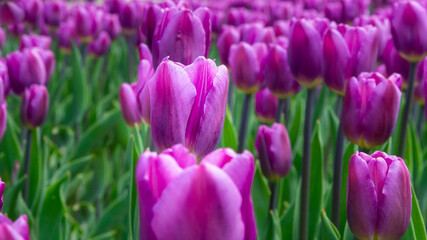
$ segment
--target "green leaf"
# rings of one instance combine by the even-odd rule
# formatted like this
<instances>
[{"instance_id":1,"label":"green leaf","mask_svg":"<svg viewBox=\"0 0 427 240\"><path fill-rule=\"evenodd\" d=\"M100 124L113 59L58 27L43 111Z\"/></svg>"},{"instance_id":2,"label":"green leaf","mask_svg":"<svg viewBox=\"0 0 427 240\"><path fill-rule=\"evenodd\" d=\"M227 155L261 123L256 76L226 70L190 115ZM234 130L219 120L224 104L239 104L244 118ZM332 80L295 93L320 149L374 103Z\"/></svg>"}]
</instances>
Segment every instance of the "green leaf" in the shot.
<instances>
[{"instance_id":1,"label":"green leaf","mask_svg":"<svg viewBox=\"0 0 427 240\"><path fill-rule=\"evenodd\" d=\"M74 157L76 158L81 157L89 153L95 145L97 143L102 143L102 139L110 132L109 130L120 120L121 116L120 110L116 109L108 113L107 113L88 129L83 135L76 148Z\"/></svg>"},{"instance_id":2,"label":"green leaf","mask_svg":"<svg viewBox=\"0 0 427 240\"><path fill-rule=\"evenodd\" d=\"M266 236L264 239L267 240L281 240L282 238L282 234L280 222L277 211L269 211L269 216L268 220Z\"/></svg>"},{"instance_id":3,"label":"green leaf","mask_svg":"<svg viewBox=\"0 0 427 240\"><path fill-rule=\"evenodd\" d=\"M259 236L265 236L266 227L268 216L268 212L270 195L269 188L267 182L264 178L260 170L259 162L256 162L256 169L253 183L251 192L253 201L254 208L258 233Z\"/></svg>"},{"instance_id":4,"label":"green leaf","mask_svg":"<svg viewBox=\"0 0 427 240\"><path fill-rule=\"evenodd\" d=\"M103 212L99 221L98 222L97 226L94 228L95 230L92 236L107 232L108 231L118 224L122 223L125 219L127 213L129 200L127 194L124 194L110 204Z\"/></svg>"},{"instance_id":5,"label":"green leaf","mask_svg":"<svg viewBox=\"0 0 427 240\"><path fill-rule=\"evenodd\" d=\"M139 156L135 155L135 150L133 138L132 136L129 140L126 151L125 160L130 162L131 169L130 167L130 169L132 177L130 179L130 187L129 210L129 234L131 239L139 239L137 235L138 235L138 231L135 231L136 227L135 219L138 219L136 215L136 211L137 205L136 203L137 199L136 182L135 177L135 171L138 158L138 157Z\"/></svg>"},{"instance_id":6,"label":"green leaf","mask_svg":"<svg viewBox=\"0 0 427 240\"><path fill-rule=\"evenodd\" d=\"M325 211L323 210L322 209L321 220L321 224L320 239L328 240L332 240L333 239L338 240L340 239L340 235L334 224L333 224L327 216Z\"/></svg>"},{"instance_id":7,"label":"green leaf","mask_svg":"<svg viewBox=\"0 0 427 240\"><path fill-rule=\"evenodd\" d=\"M44 198L39 216L39 239L48 240L52 239L53 240L60 239L60 230L61 220L66 210L65 207L62 193L61 188L62 183L66 181L69 176L67 175L61 179L56 182L48 188Z\"/></svg>"},{"instance_id":8,"label":"green leaf","mask_svg":"<svg viewBox=\"0 0 427 240\"><path fill-rule=\"evenodd\" d=\"M22 176L21 178L16 181L13 185L8 183L6 186L5 191L3 196L4 200L4 204L2 208L2 213L7 213L10 218L14 219L18 217L19 216L15 215L15 210L16 204L18 200L18 196L22 188L24 183L27 178L27 176Z\"/></svg>"},{"instance_id":9,"label":"green leaf","mask_svg":"<svg viewBox=\"0 0 427 240\"><path fill-rule=\"evenodd\" d=\"M38 203L38 199L40 196L43 177L42 172L43 160L41 156L40 150L41 148L39 138L40 140L40 128L36 128L38 129L32 130L31 143L30 163L29 182L29 205L35 214L37 209L36 207Z\"/></svg>"},{"instance_id":10,"label":"green leaf","mask_svg":"<svg viewBox=\"0 0 427 240\"><path fill-rule=\"evenodd\" d=\"M293 233L293 222L294 218L295 208L296 202L289 207L281 219L281 223L282 235L283 239L293 239L292 235Z\"/></svg>"},{"instance_id":11,"label":"green leaf","mask_svg":"<svg viewBox=\"0 0 427 240\"><path fill-rule=\"evenodd\" d=\"M319 221L320 221L321 210L323 206L324 193L323 178L323 160L324 162L323 153L323 146L320 129L320 124L317 120L312 140L311 153L310 181L310 191L309 214L309 239L315 239L318 232Z\"/></svg>"},{"instance_id":12,"label":"green leaf","mask_svg":"<svg viewBox=\"0 0 427 240\"><path fill-rule=\"evenodd\" d=\"M350 229L348 225L348 223L349 222L345 221L345 226L343 232L343 236L342 240L354 240L355 238Z\"/></svg>"},{"instance_id":13,"label":"green leaf","mask_svg":"<svg viewBox=\"0 0 427 240\"><path fill-rule=\"evenodd\" d=\"M303 121L302 122L303 112L303 105L299 100L296 104L295 108L296 110L294 118L292 121L292 124L290 128L289 135L291 143L292 148L295 149L296 144L297 140L300 135Z\"/></svg>"},{"instance_id":14,"label":"green leaf","mask_svg":"<svg viewBox=\"0 0 427 240\"><path fill-rule=\"evenodd\" d=\"M235 128L234 128L232 116L230 111L228 107L227 108L224 124L222 136L224 145L224 147L228 148L237 149L237 136Z\"/></svg>"},{"instance_id":15,"label":"green leaf","mask_svg":"<svg viewBox=\"0 0 427 240\"><path fill-rule=\"evenodd\" d=\"M416 237L417 240L427 240L427 235L425 225L423 219L418 202L414 189L412 187L412 208L411 219Z\"/></svg>"},{"instance_id":16,"label":"green leaf","mask_svg":"<svg viewBox=\"0 0 427 240\"><path fill-rule=\"evenodd\" d=\"M77 123L81 122L85 111L88 104L89 96L88 84L86 78L86 74L85 69L83 65L82 58L79 50L73 42L72 47L72 53L71 57L72 67L74 75L71 81L71 91L73 95L72 108L72 123Z\"/></svg>"},{"instance_id":17,"label":"green leaf","mask_svg":"<svg viewBox=\"0 0 427 240\"><path fill-rule=\"evenodd\" d=\"M18 136L19 134L17 133L18 129L11 115L12 114L8 114L7 121L7 126L2 141L0 141L0 148L4 153L4 161L0 161L0 173L3 181L7 181L10 177L9 175L12 171L15 161L21 161L23 156Z\"/></svg>"},{"instance_id":18,"label":"green leaf","mask_svg":"<svg viewBox=\"0 0 427 240\"><path fill-rule=\"evenodd\" d=\"M90 161L93 157L93 155L88 155L83 157L82 157L68 162L63 165L57 170L55 172L53 178L53 180L57 180L67 175L68 174L72 177L74 176L78 173L86 166L87 166Z\"/></svg>"}]
</instances>

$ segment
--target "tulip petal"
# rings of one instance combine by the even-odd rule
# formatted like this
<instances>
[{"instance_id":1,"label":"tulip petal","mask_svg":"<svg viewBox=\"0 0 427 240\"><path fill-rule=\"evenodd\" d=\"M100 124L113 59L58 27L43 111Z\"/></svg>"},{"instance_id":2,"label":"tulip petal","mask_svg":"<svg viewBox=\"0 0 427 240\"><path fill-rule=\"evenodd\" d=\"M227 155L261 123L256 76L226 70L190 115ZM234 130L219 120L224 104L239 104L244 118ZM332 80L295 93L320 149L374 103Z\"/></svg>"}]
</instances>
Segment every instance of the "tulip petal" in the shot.
<instances>
[{"instance_id":1,"label":"tulip petal","mask_svg":"<svg viewBox=\"0 0 427 240\"><path fill-rule=\"evenodd\" d=\"M154 218L153 216L152 227L156 235L158 240L179 240L183 239L190 240L214 240L218 239L227 240L242 240L244 235L244 227L240 210L242 200L238 190L228 175L215 166L208 164L199 165L187 169L166 188L162 196L153 208Z\"/></svg>"},{"instance_id":2,"label":"tulip petal","mask_svg":"<svg viewBox=\"0 0 427 240\"><path fill-rule=\"evenodd\" d=\"M393 132L396 124L400 105L401 93L397 86L392 81L387 79L381 82L374 90L367 101L365 116L363 124L365 129L363 135L366 144L371 147L380 145L386 142Z\"/></svg>"},{"instance_id":3,"label":"tulip petal","mask_svg":"<svg viewBox=\"0 0 427 240\"><path fill-rule=\"evenodd\" d=\"M378 236L380 240L393 239L400 239L406 231L411 217L412 203L411 182L409 172L402 159L398 159L391 162L387 176L385 180L381 197L379 198L378 207L379 210L378 215L378 227L377 225Z\"/></svg>"},{"instance_id":4,"label":"tulip petal","mask_svg":"<svg viewBox=\"0 0 427 240\"><path fill-rule=\"evenodd\" d=\"M341 120L343 131L346 136L350 141L355 143L359 142L361 138L362 128L362 105L361 92L359 91L358 82L356 78L352 78L349 82L347 87L346 92L343 103L342 113Z\"/></svg>"},{"instance_id":5,"label":"tulip petal","mask_svg":"<svg viewBox=\"0 0 427 240\"><path fill-rule=\"evenodd\" d=\"M349 172L347 186L347 218L350 229L355 236L362 239L372 239L376 231L378 204L377 197L374 184L371 179L368 166L365 160L364 160L356 154L350 159L349 166Z\"/></svg>"},{"instance_id":6,"label":"tulip petal","mask_svg":"<svg viewBox=\"0 0 427 240\"><path fill-rule=\"evenodd\" d=\"M183 169L197 164L195 157L181 144L177 144L166 150L161 153L169 155L174 158L179 166Z\"/></svg>"},{"instance_id":7,"label":"tulip petal","mask_svg":"<svg viewBox=\"0 0 427 240\"><path fill-rule=\"evenodd\" d=\"M170 61L166 60L160 64L153 78L149 83L150 101L151 114L150 118L153 141L158 151L160 152L167 148L179 143L185 143L185 133L192 106L196 96L196 90L188 75L182 67Z\"/></svg>"},{"instance_id":8,"label":"tulip petal","mask_svg":"<svg viewBox=\"0 0 427 240\"><path fill-rule=\"evenodd\" d=\"M200 20L202 22L205 33L205 37L206 41L205 45L206 47L204 57L208 57L211 39L212 25L211 18L211 14L209 9L205 7L200 7L193 12L195 16L197 16Z\"/></svg>"},{"instance_id":9,"label":"tulip petal","mask_svg":"<svg viewBox=\"0 0 427 240\"><path fill-rule=\"evenodd\" d=\"M0 107L0 143L3 137L6 130L7 120L7 104L5 101ZM0 205L0 209L1 211L1 207Z\"/></svg>"},{"instance_id":10,"label":"tulip petal","mask_svg":"<svg viewBox=\"0 0 427 240\"><path fill-rule=\"evenodd\" d=\"M25 240L29 240L30 238L30 234L27 217L26 215L21 215L12 225L16 232L20 234Z\"/></svg>"}]
</instances>

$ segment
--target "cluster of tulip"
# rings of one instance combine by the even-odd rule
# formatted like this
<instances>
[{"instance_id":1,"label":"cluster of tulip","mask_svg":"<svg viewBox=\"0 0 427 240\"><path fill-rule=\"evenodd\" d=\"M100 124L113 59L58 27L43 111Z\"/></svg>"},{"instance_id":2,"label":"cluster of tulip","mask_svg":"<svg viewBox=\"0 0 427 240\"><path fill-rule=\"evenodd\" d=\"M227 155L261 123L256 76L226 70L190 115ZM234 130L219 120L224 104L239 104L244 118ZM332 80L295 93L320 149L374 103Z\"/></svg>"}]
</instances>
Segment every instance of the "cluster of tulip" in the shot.
<instances>
[{"instance_id":1,"label":"cluster of tulip","mask_svg":"<svg viewBox=\"0 0 427 240\"><path fill-rule=\"evenodd\" d=\"M70 3L60 0L13 0L0 3L0 79L0 143L0 162L12 158L6 182L12 186L9 191L0 179L0 212L6 197L7 212L14 215L25 213L14 222L0 213L0 239L55 238L66 234L86 213L79 212L83 205L76 204L71 209L75 215L62 213L66 201L52 194L63 195L59 187L70 175L75 176L85 163L83 154L102 155L103 163L91 163L105 172L92 172L87 179L96 179L94 188L105 187L96 193L96 213L99 223L83 237L94 237L112 221L102 219L102 202L108 203L110 196L126 203L126 213L117 213L116 202L105 212L128 216L128 233L115 237L155 240L184 239L195 240L202 239L251 240L258 239L351 239L353 235L361 239L427 239L422 213L427 209L427 204L418 204L415 194L426 195L421 182L427 174L422 158L427 152L421 142L426 139L423 127L424 105L427 100L427 2L411 0L333 0L257 1L235 0L199 1L183 0L169 1L107 0L101 4L89 2ZM130 130L120 126L107 143L111 145L91 150L93 138L113 132L114 113L104 119L99 116L108 106L122 113L124 121L133 132L127 144L125 165L129 172L118 172L114 177L126 176L129 186L114 182L107 188L102 182L108 174L106 158L120 154L119 134ZM123 71L121 63L106 65L119 55L126 68L119 86L114 79L107 88L97 84L102 67ZM69 82L72 101L65 100L67 108L62 112L55 101L66 86L58 83L67 76L68 59L72 60L75 84ZM16 144L14 116L15 96L21 98L20 119L27 139ZM40 139L38 128L50 117L49 102L54 111L61 111L62 121L51 120L44 130L44 150L37 150ZM64 188L68 191L67 202L79 199L88 200L77 190L80 180L70 181ZM74 141L57 137L60 127L69 123L75 125ZM88 87L93 87L95 111L90 111L81 92L86 92ZM86 79L94 68L89 57L102 60L95 79ZM319 126L328 127L327 141L337 140L323 146ZM420 109L418 121L411 122L415 100ZM62 214L46 214L52 201ZM57 155L76 158L76 162L56 161ZM48 190L31 182L47 185L49 177L56 181ZM22 162L12 159L19 155L21 146L26 146ZM50 221L56 221L52 236L46 233ZM332 172L323 157L334 157ZM239 132L235 134L233 118L240 119ZM255 94L254 115L258 120L253 123L251 102ZM114 98L118 99L120 107L107 105ZM320 118L316 111L324 111L328 122ZM49 168L66 175L47 174ZM320 107L336 103L335 110ZM74 123L63 119L73 114ZM419 158L415 165L411 159L414 154ZM313 132L313 118L318 122ZM22 186L22 199L17 195ZM52 78L56 87L49 87ZM120 193L128 197L120 200Z\"/></svg>"}]
</instances>

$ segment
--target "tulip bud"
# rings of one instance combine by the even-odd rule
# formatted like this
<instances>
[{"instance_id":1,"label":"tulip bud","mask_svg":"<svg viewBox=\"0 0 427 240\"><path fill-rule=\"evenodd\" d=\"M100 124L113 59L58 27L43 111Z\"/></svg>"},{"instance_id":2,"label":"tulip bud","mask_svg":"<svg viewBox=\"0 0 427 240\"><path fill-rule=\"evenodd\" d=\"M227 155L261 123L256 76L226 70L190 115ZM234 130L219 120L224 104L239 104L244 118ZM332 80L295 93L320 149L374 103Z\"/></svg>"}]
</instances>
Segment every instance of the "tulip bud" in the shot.
<instances>
[{"instance_id":1,"label":"tulip bud","mask_svg":"<svg viewBox=\"0 0 427 240\"><path fill-rule=\"evenodd\" d=\"M24 19L25 15L24 11L18 3L14 1L8 1L0 3L0 25L11 25L21 23Z\"/></svg>"},{"instance_id":2,"label":"tulip bud","mask_svg":"<svg viewBox=\"0 0 427 240\"><path fill-rule=\"evenodd\" d=\"M351 78L346 88L346 93L344 98L341 119L344 134L352 142L364 148L371 148L385 143L392 134L394 130L398 115L401 96L400 88L401 82L401 77L397 74L393 74L387 79L378 73L362 73L356 78Z\"/></svg>"},{"instance_id":3,"label":"tulip bud","mask_svg":"<svg viewBox=\"0 0 427 240\"><path fill-rule=\"evenodd\" d=\"M221 61L221 63L227 66L229 66L229 62L228 61L230 49L233 44L237 44L239 42L240 38L240 34L238 30L235 27L231 26L226 26L222 29L221 33L218 38L217 43L218 50Z\"/></svg>"},{"instance_id":4,"label":"tulip bud","mask_svg":"<svg viewBox=\"0 0 427 240\"><path fill-rule=\"evenodd\" d=\"M25 89L24 93L22 96L21 110L20 112L21 122L26 126L31 129L38 127L42 125L46 117L48 111L49 105L49 94L45 86L33 84L29 88Z\"/></svg>"},{"instance_id":5,"label":"tulip bud","mask_svg":"<svg viewBox=\"0 0 427 240\"><path fill-rule=\"evenodd\" d=\"M76 33L79 38L83 43L87 43L91 42L96 35L97 27L97 25L94 13L88 7L81 5L83 6L78 6L75 10L74 18L75 24L75 29Z\"/></svg>"},{"instance_id":6,"label":"tulip bud","mask_svg":"<svg viewBox=\"0 0 427 240\"><path fill-rule=\"evenodd\" d=\"M409 172L404 162L401 158L394 156L390 156L383 152L378 151L370 155L357 152L352 156L349 163L347 187L347 217L349 228L355 236L361 239L400 239L405 233L410 221L412 205L411 182Z\"/></svg>"},{"instance_id":7,"label":"tulip bud","mask_svg":"<svg viewBox=\"0 0 427 240\"><path fill-rule=\"evenodd\" d=\"M5 183L1 181L1 177L0 180L0 211L1 211L3 204L3 195L5 188ZM0 142L1 140L2 135L0 133Z\"/></svg>"},{"instance_id":8,"label":"tulip bud","mask_svg":"<svg viewBox=\"0 0 427 240\"><path fill-rule=\"evenodd\" d=\"M271 181L276 181L285 176L289 171L291 167L292 163L292 152L289 137L286 128L282 124L278 123L274 123L270 129L268 126L262 125L259 127L257 137L255 142L255 146L257 150L262 172L265 177Z\"/></svg>"},{"instance_id":9,"label":"tulip bud","mask_svg":"<svg viewBox=\"0 0 427 240\"><path fill-rule=\"evenodd\" d=\"M281 20L274 22L274 30L276 37L282 36L287 37L289 36L290 30L290 21L286 21Z\"/></svg>"},{"instance_id":10,"label":"tulip bud","mask_svg":"<svg viewBox=\"0 0 427 240\"><path fill-rule=\"evenodd\" d=\"M53 52L50 50L46 50L38 48L35 49L40 56L44 64L46 72L46 79L44 84L47 85L50 81L50 79L52 75L55 68L55 58Z\"/></svg>"},{"instance_id":11,"label":"tulip bud","mask_svg":"<svg viewBox=\"0 0 427 240\"><path fill-rule=\"evenodd\" d=\"M4 100L4 94L5 90L4 89L3 80L1 76L0 77L0 143L6 129L7 119L7 104ZM0 212L3 202L2 196L4 189L4 183L1 182L1 178L0 180Z\"/></svg>"},{"instance_id":12,"label":"tulip bud","mask_svg":"<svg viewBox=\"0 0 427 240\"><path fill-rule=\"evenodd\" d=\"M61 23L66 17L67 11L67 7L64 1L60 0L48 0L50 1L45 1L44 4L43 13L44 21L47 25L53 29L55 29L59 27Z\"/></svg>"},{"instance_id":13,"label":"tulip bud","mask_svg":"<svg viewBox=\"0 0 427 240\"><path fill-rule=\"evenodd\" d=\"M384 50L383 55L383 60L387 70L387 74L390 75L394 73L397 73L401 75L403 80L402 87L404 89L408 88L407 87L408 80L409 76L410 66L411 64L406 59L402 58L394 47L392 39L390 39L387 44Z\"/></svg>"},{"instance_id":14,"label":"tulip bud","mask_svg":"<svg viewBox=\"0 0 427 240\"><path fill-rule=\"evenodd\" d=\"M51 38L47 36L33 34L27 35L24 34L21 38L21 41L19 47L20 50L24 50L25 48L29 48L38 47L47 50L49 50L51 45Z\"/></svg>"},{"instance_id":15,"label":"tulip bud","mask_svg":"<svg viewBox=\"0 0 427 240\"><path fill-rule=\"evenodd\" d=\"M122 3L123 5L123 0L107 0L103 3L105 3L105 5L107 12L115 14L116 12L117 14L121 6Z\"/></svg>"},{"instance_id":16,"label":"tulip bud","mask_svg":"<svg viewBox=\"0 0 427 240\"><path fill-rule=\"evenodd\" d=\"M269 51L266 57L264 66L264 80L267 86L274 95L281 99L290 97L294 95L298 91L299 85L294 78L290 70L288 63L287 51L286 47L283 47L278 44L271 44L269 47Z\"/></svg>"},{"instance_id":17,"label":"tulip bud","mask_svg":"<svg viewBox=\"0 0 427 240\"><path fill-rule=\"evenodd\" d=\"M114 14L105 14L104 17L104 21L103 30L107 32L109 34L110 38L114 40L115 39L118 37L122 30L118 16Z\"/></svg>"},{"instance_id":18,"label":"tulip bud","mask_svg":"<svg viewBox=\"0 0 427 240\"><path fill-rule=\"evenodd\" d=\"M122 114L127 124L132 127L136 124L140 124L140 114L137 105L136 90L137 84L135 83L130 84L126 83L123 83L120 88L120 102Z\"/></svg>"},{"instance_id":19,"label":"tulip bud","mask_svg":"<svg viewBox=\"0 0 427 240\"><path fill-rule=\"evenodd\" d=\"M270 43L274 42L275 38L275 34L273 28L269 27L265 27L260 23L249 23L240 26L240 32L241 40L250 44L253 44L257 42L263 42L267 44Z\"/></svg>"},{"instance_id":20,"label":"tulip bud","mask_svg":"<svg viewBox=\"0 0 427 240\"><path fill-rule=\"evenodd\" d=\"M151 52L149 48L146 44L142 43L141 43L138 48L139 56L140 56L140 60L147 60L151 65L152 67L152 56Z\"/></svg>"},{"instance_id":21,"label":"tulip bud","mask_svg":"<svg viewBox=\"0 0 427 240\"><path fill-rule=\"evenodd\" d=\"M140 26L142 22L142 9L138 2L137 1L133 1L127 2L125 1L120 4L120 8L118 13L121 26L123 29L123 33L126 34L130 35L135 32Z\"/></svg>"},{"instance_id":22,"label":"tulip bud","mask_svg":"<svg viewBox=\"0 0 427 240\"><path fill-rule=\"evenodd\" d=\"M205 7L200 7L194 11L194 15L198 17L202 23L204 31L205 31L205 51L204 56L207 57L209 53L210 44L211 40L212 25L211 18L211 14L209 9Z\"/></svg>"},{"instance_id":23,"label":"tulip bud","mask_svg":"<svg viewBox=\"0 0 427 240\"><path fill-rule=\"evenodd\" d=\"M22 6L25 13L25 22L34 25L38 24L39 21L43 13L43 1L41 0L22 0L20 2Z\"/></svg>"},{"instance_id":24,"label":"tulip bud","mask_svg":"<svg viewBox=\"0 0 427 240\"><path fill-rule=\"evenodd\" d=\"M58 42L60 50L64 53L69 54L71 53L72 49L72 41L75 41L76 39L75 25L74 21L67 21L62 23L61 23L60 27L58 31Z\"/></svg>"},{"instance_id":25,"label":"tulip bud","mask_svg":"<svg viewBox=\"0 0 427 240\"><path fill-rule=\"evenodd\" d=\"M219 142L225 117L227 95L228 91L228 72L226 67L222 65L218 67L213 61L200 56L191 64L185 67L180 64L165 60L160 64L155 74L148 84L150 100L150 117L152 137L157 150L161 151L178 143L184 144L192 152L193 152L200 158L213 150ZM169 116L167 120L164 116Z\"/></svg>"},{"instance_id":26,"label":"tulip bud","mask_svg":"<svg viewBox=\"0 0 427 240\"><path fill-rule=\"evenodd\" d=\"M206 41L206 37L211 33L206 33L204 26L205 25L199 17L188 9L180 10L173 8L164 12L161 22L157 25L155 33L153 37L153 62L156 67L162 59L168 56L172 60L186 65L190 64L199 56L205 56L209 41Z\"/></svg>"},{"instance_id":27,"label":"tulip bud","mask_svg":"<svg viewBox=\"0 0 427 240\"><path fill-rule=\"evenodd\" d=\"M0 94L4 94L4 98L8 97L8 96L10 92L10 84L7 67L6 62L4 59L0 59L0 79L2 79L2 83L0 83L3 87L3 93L0 92Z\"/></svg>"},{"instance_id":28,"label":"tulip bud","mask_svg":"<svg viewBox=\"0 0 427 240\"><path fill-rule=\"evenodd\" d=\"M159 5L159 4L151 2L147 2L148 6L146 6L144 15L140 30L142 32L146 39L147 46L151 49L153 45L153 37L156 30L156 27L162 18L162 16L164 11Z\"/></svg>"},{"instance_id":29,"label":"tulip bud","mask_svg":"<svg viewBox=\"0 0 427 240\"><path fill-rule=\"evenodd\" d=\"M145 124L150 125L150 96L149 89L150 88L146 87L148 82L150 81L154 74L154 70L152 65L148 60L142 59L144 60L141 60L138 68L138 72L137 89L136 87L137 95L137 101L138 109L141 114L142 119Z\"/></svg>"},{"instance_id":30,"label":"tulip bud","mask_svg":"<svg viewBox=\"0 0 427 240\"><path fill-rule=\"evenodd\" d=\"M243 92L249 94L255 93L257 91L262 79L262 75L261 71L265 57L266 49L267 49L266 45L262 43L258 43L253 45L252 46L245 42L240 42L239 44L235 44L231 46L228 61L230 65L232 80L236 87Z\"/></svg>"},{"instance_id":31,"label":"tulip bud","mask_svg":"<svg viewBox=\"0 0 427 240\"><path fill-rule=\"evenodd\" d=\"M5 216L4 215L0 213L0 239L17 240L29 240L30 238L30 234L27 217L26 215L22 215L14 222L13 222Z\"/></svg>"},{"instance_id":32,"label":"tulip bud","mask_svg":"<svg viewBox=\"0 0 427 240\"><path fill-rule=\"evenodd\" d=\"M6 34L4 30L2 29L4 28L0 28L0 55L1 53L1 48L5 45L6 41Z\"/></svg>"},{"instance_id":33,"label":"tulip bud","mask_svg":"<svg viewBox=\"0 0 427 240\"><path fill-rule=\"evenodd\" d=\"M274 95L271 92L268 88L265 88L265 89L258 91L255 96L255 112L257 117L261 122L269 124L274 122L275 120L277 110L279 102L279 99Z\"/></svg>"},{"instance_id":34,"label":"tulip bud","mask_svg":"<svg viewBox=\"0 0 427 240\"><path fill-rule=\"evenodd\" d=\"M314 20L299 19L291 25L291 30L289 39L288 58L290 69L297 81L302 85L310 88L315 87L321 83L321 79L322 49L322 37L318 30L316 29Z\"/></svg>"},{"instance_id":35,"label":"tulip bud","mask_svg":"<svg viewBox=\"0 0 427 240\"><path fill-rule=\"evenodd\" d=\"M96 57L100 57L106 53L109 49L111 44L111 40L107 32L102 31L104 32L101 32L95 41L91 42L88 46L89 52Z\"/></svg>"},{"instance_id":36,"label":"tulip bud","mask_svg":"<svg viewBox=\"0 0 427 240\"><path fill-rule=\"evenodd\" d=\"M158 154L154 152L145 151L140 157L138 161L135 174L138 193L138 198L140 209L140 235L148 239L164 240L169 239L185 239L189 240L210 239L239 240L256 238L256 230L253 205L250 193L255 169L253 157L248 151L238 155L232 149L219 149L207 156L197 165L194 157L181 145L176 145ZM194 226L202 226L195 229Z\"/></svg>"},{"instance_id":37,"label":"tulip bud","mask_svg":"<svg viewBox=\"0 0 427 240\"><path fill-rule=\"evenodd\" d=\"M417 62L423 59L427 54L427 35L425 34L427 31L427 10L416 1L402 1L394 3L393 8L393 13L391 19L391 27L394 45L402 57L411 62Z\"/></svg>"}]
</instances>

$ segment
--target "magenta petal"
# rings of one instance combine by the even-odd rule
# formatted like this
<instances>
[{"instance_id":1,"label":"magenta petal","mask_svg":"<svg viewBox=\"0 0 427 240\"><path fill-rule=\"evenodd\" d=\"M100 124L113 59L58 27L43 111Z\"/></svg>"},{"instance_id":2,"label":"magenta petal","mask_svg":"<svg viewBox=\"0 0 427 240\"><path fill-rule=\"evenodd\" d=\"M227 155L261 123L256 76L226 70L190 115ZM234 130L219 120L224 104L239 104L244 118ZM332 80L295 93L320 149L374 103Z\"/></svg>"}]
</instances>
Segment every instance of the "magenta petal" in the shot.
<instances>
[{"instance_id":1,"label":"magenta petal","mask_svg":"<svg viewBox=\"0 0 427 240\"><path fill-rule=\"evenodd\" d=\"M195 157L187 150L187 148L181 144L177 144L163 151L162 154L166 154L172 156L176 161L181 168L186 168L197 164Z\"/></svg>"},{"instance_id":2,"label":"magenta petal","mask_svg":"<svg viewBox=\"0 0 427 240\"><path fill-rule=\"evenodd\" d=\"M164 154L157 156L157 154L152 152L146 151L141 155L136 168L136 180L140 210L140 236L145 236L149 240L154 240L156 239L151 227L151 222L153 215L152 209L157 200L159 199L163 191L174 178L180 174L182 170L171 156Z\"/></svg>"},{"instance_id":3,"label":"magenta petal","mask_svg":"<svg viewBox=\"0 0 427 240\"><path fill-rule=\"evenodd\" d=\"M7 123L7 103L5 102L1 105L0 106L0 143L1 141L3 136L5 132ZM0 209L1 211L1 206Z\"/></svg>"},{"instance_id":4,"label":"magenta petal","mask_svg":"<svg viewBox=\"0 0 427 240\"><path fill-rule=\"evenodd\" d=\"M196 16L201 20L203 27L205 31L205 37L206 41L205 45L206 47L204 57L208 57L211 39L212 26L211 19L211 13L209 9L205 7L200 7L193 12L195 16Z\"/></svg>"},{"instance_id":5,"label":"magenta petal","mask_svg":"<svg viewBox=\"0 0 427 240\"><path fill-rule=\"evenodd\" d=\"M5 183L1 181L1 177L0 180L0 211L1 211L3 203L3 195L5 188ZM1 134L0 136L0 141L1 139Z\"/></svg>"},{"instance_id":6,"label":"magenta petal","mask_svg":"<svg viewBox=\"0 0 427 240\"><path fill-rule=\"evenodd\" d=\"M351 157L349 165L349 172L347 186L347 218L350 229L355 236L362 239L372 239L376 231L378 204L377 197L374 184L371 179L369 169L366 161L363 159L356 153Z\"/></svg>"},{"instance_id":7,"label":"magenta petal","mask_svg":"<svg viewBox=\"0 0 427 240\"><path fill-rule=\"evenodd\" d=\"M386 142L393 132L396 124L400 105L401 93L395 83L388 79L386 79L380 83L370 95L369 99L367 99L367 104L364 121L364 126L363 137L367 145L371 147L380 145Z\"/></svg>"},{"instance_id":8,"label":"magenta petal","mask_svg":"<svg viewBox=\"0 0 427 240\"><path fill-rule=\"evenodd\" d=\"M26 215L21 215L12 225L16 232L20 234L23 238L23 239L28 240L30 239L30 234L27 217Z\"/></svg>"},{"instance_id":9,"label":"magenta petal","mask_svg":"<svg viewBox=\"0 0 427 240\"><path fill-rule=\"evenodd\" d=\"M383 187L382 194L379 200L378 206L379 210L378 215L378 223L377 230L379 239L400 239L406 231L411 217L412 203L411 184L409 172L402 159L396 159L391 162L387 176Z\"/></svg>"},{"instance_id":10,"label":"magenta petal","mask_svg":"<svg viewBox=\"0 0 427 240\"><path fill-rule=\"evenodd\" d=\"M20 234L15 231L11 225L4 225L0 224L0 239L4 239L21 240L25 240Z\"/></svg>"},{"instance_id":11,"label":"magenta petal","mask_svg":"<svg viewBox=\"0 0 427 240\"><path fill-rule=\"evenodd\" d=\"M215 166L208 164L204 164L186 169L182 174L169 184L156 204L153 209L154 216L152 222L152 228L156 235L158 240L180 240L184 239L189 240L215 240L219 239L226 240L243 240L244 234L244 226L240 209L242 203L242 199L238 190L228 175Z\"/></svg>"},{"instance_id":12,"label":"magenta petal","mask_svg":"<svg viewBox=\"0 0 427 240\"><path fill-rule=\"evenodd\" d=\"M119 94L121 109L122 114L124 119L128 125L132 127L140 122L140 116L137 105L137 100L135 92L133 89L132 85L131 85L127 83L123 83L120 88Z\"/></svg>"},{"instance_id":13,"label":"magenta petal","mask_svg":"<svg viewBox=\"0 0 427 240\"><path fill-rule=\"evenodd\" d=\"M196 154L197 157L202 157L215 149L220 139L224 123L227 100L228 86L228 79L229 77L227 68L223 65L217 67L215 63L211 60L199 57L190 65L185 68L196 89L197 93L188 122L186 131L185 144L188 149Z\"/></svg>"},{"instance_id":14,"label":"magenta petal","mask_svg":"<svg viewBox=\"0 0 427 240\"><path fill-rule=\"evenodd\" d=\"M360 141L362 132L362 99L361 93L359 90L358 82L356 78L351 78L349 82L347 87L346 92L343 103L341 121L344 133L347 138L352 142L357 143Z\"/></svg>"},{"instance_id":15,"label":"magenta petal","mask_svg":"<svg viewBox=\"0 0 427 240\"><path fill-rule=\"evenodd\" d=\"M150 118L153 141L158 151L160 151L179 143L185 143L185 133L192 106L194 102L197 93L195 88L187 73L181 66L167 60L160 64L153 78L148 85L150 94L151 114Z\"/></svg>"}]
</instances>

